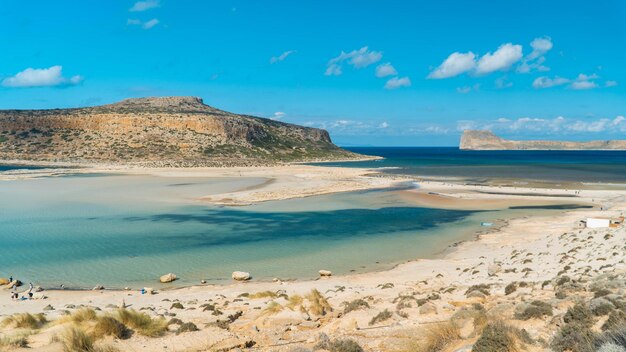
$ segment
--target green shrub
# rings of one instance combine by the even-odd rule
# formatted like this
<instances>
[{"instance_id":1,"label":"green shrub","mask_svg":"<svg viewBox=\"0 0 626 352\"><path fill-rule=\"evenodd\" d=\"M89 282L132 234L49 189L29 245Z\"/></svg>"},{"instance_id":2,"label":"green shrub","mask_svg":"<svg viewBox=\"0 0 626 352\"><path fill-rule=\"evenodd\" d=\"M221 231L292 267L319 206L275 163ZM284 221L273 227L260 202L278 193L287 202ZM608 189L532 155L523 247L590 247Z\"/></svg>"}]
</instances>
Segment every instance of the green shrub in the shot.
<instances>
[{"instance_id":1,"label":"green shrub","mask_svg":"<svg viewBox=\"0 0 626 352\"><path fill-rule=\"evenodd\" d=\"M346 302L344 310L344 314L346 314L352 311L357 310L364 308L370 308L369 304L364 300L362 299L356 299L350 302Z\"/></svg>"},{"instance_id":2,"label":"green shrub","mask_svg":"<svg viewBox=\"0 0 626 352\"><path fill-rule=\"evenodd\" d=\"M606 322L602 325L601 330L604 331L613 331L618 329L626 325L626 313L619 310L615 310L610 313L608 318Z\"/></svg>"},{"instance_id":3,"label":"green shrub","mask_svg":"<svg viewBox=\"0 0 626 352\"><path fill-rule=\"evenodd\" d=\"M591 312L587 305L581 303L577 303L572 307L569 308L563 317L563 321L567 324L571 324L574 323L582 325L589 326L593 325L594 320Z\"/></svg>"},{"instance_id":4,"label":"green shrub","mask_svg":"<svg viewBox=\"0 0 626 352\"><path fill-rule=\"evenodd\" d=\"M553 314L551 305L547 303L535 300L526 306L522 311L515 314L515 318L520 320L539 319L545 316L550 316Z\"/></svg>"},{"instance_id":5,"label":"green shrub","mask_svg":"<svg viewBox=\"0 0 626 352\"><path fill-rule=\"evenodd\" d=\"M387 309L385 309L385 310L379 313L370 320L369 325L371 326L377 324L377 323L385 321L391 318L394 315Z\"/></svg>"},{"instance_id":6,"label":"green shrub","mask_svg":"<svg viewBox=\"0 0 626 352\"><path fill-rule=\"evenodd\" d=\"M508 295L516 291L517 289L517 284L514 282L510 282L505 288L505 295Z\"/></svg>"},{"instance_id":7,"label":"green shrub","mask_svg":"<svg viewBox=\"0 0 626 352\"><path fill-rule=\"evenodd\" d=\"M487 284L477 284L479 285L474 285L468 288L465 293L466 296L470 294L472 292L477 291L487 296L490 295L489 288L490 290L490 286Z\"/></svg>"},{"instance_id":8,"label":"green shrub","mask_svg":"<svg viewBox=\"0 0 626 352\"><path fill-rule=\"evenodd\" d=\"M190 332L199 331L198 327L193 323L192 322L188 322L180 325L176 332L176 334L179 334L185 332Z\"/></svg>"},{"instance_id":9,"label":"green shrub","mask_svg":"<svg viewBox=\"0 0 626 352\"><path fill-rule=\"evenodd\" d=\"M184 307L181 303L177 302L176 302L171 305L170 309L184 309Z\"/></svg>"},{"instance_id":10,"label":"green shrub","mask_svg":"<svg viewBox=\"0 0 626 352\"><path fill-rule=\"evenodd\" d=\"M595 335L588 325L577 323L571 323L563 325L553 339L550 346L555 352L564 352L568 351L575 352L594 352L593 344L596 337Z\"/></svg>"},{"instance_id":11,"label":"green shrub","mask_svg":"<svg viewBox=\"0 0 626 352\"><path fill-rule=\"evenodd\" d=\"M472 348L472 352L517 352L519 343L530 343L534 342L526 332L507 325L501 322L495 322L487 325L483 330L481 335Z\"/></svg>"},{"instance_id":12,"label":"green shrub","mask_svg":"<svg viewBox=\"0 0 626 352\"><path fill-rule=\"evenodd\" d=\"M364 349L355 341L351 339L337 339L330 342L328 348L329 352L364 352Z\"/></svg>"}]
</instances>

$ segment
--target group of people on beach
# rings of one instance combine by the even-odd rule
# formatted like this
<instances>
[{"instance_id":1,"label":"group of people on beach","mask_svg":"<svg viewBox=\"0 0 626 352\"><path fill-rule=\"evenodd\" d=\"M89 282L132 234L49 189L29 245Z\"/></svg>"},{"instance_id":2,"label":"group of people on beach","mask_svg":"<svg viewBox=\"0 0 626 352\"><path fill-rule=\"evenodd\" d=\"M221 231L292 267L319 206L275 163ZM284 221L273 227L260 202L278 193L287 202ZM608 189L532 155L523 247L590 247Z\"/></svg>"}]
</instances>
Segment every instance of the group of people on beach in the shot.
<instances>
[{"instance_id":1,"label":"group of people on beach","mask_svg":"<svg viewBox=\"0 0 626 352\"><path fill-rule=\"evenodd\" d=\"M33 298L33 293L34 287L31 281L29 284L29 287L27 291L20 297L16 287L18 286L17 281L15 283L12 276L9 278L9 282L14 284L11 287L11 298L13 301L28 300Z\"/></svg>"}]
</instances>

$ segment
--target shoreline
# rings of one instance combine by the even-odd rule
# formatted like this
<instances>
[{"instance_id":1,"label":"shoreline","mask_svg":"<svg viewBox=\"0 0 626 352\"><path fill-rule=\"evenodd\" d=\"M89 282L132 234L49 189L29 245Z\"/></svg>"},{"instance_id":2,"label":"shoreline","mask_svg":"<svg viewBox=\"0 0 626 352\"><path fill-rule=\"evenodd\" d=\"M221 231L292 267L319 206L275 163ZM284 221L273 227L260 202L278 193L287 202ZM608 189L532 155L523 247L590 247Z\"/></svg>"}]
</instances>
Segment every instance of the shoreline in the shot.
<instances>
[{"instance_id":1,"label":"shoreline","mask_svg":"<svg viewBox=\"0 0 626 352\"><path fill-rule=\"evenodd\" d=\"M470 185L459 182L420 180L418 189L394 189L418 205L447 209L456 207L480 210L507 209L506 204L545 206L552 204L591 204L593 209L564 209L548 212L529 210L500 222L494 219L494 226L472 232L467 239L451 243L432 258L413 258L382 269L310 279L232 281L226 279L223 284L197 284L157 288L155 294L140 294L134 286L132 290L47 289L38 294L47 298L14 302L9 299L7 289L0 297L0 318L17 313L44 313L51 324L29 334L28 342L30 349L54 352L63 350L53 336L69 326L66 322L75 314L92 309L99 315L114 316L120 307L143 313L152 318L170 322L162 337L135 336L126 340L106 338L98 344L113 344L121 350L178 351L226 351L247 346L251 340L257 350L289 351L294 346L314 347L321 333L337 338L354 338L369 351L405 351L407 342L427 335L430 328L480 306L490 316L496 316L519 328L527 328L526 321L515 320L517 308L536 300L554 302L554 315L561 315L583 295L589 291L554 301L563 272L580 282L587 278L594 284L605 273L626 273L626 266L617 254L626 239L626 228L599 230L578 228L577 221L592 216L621 216L626 212L626 190L585 190L487 185ZM304 190L310 193L329 194L347 190L370 190L379 187L390 189L407 181L407 177L379 177L368 169L334 168L299 165L271 168L237 168L214 170L117 170L121 174L163 177L253 177L266 179L260 184L213 196L219 200L228 197L252 203L297 197ZM552 325L534 320L528 332L534 340L549 340L553 334ZM196 324L198 331L178 333L181 322ZM328 308L321 313L315 311L315 295L319 295ZM477 336L462 332L459 339L466 344L475 342ZM348 312L346 308L355 302L365 302L366 306ZM489 292L468 294L472 287L488 287ZM1 330L9 336L21 333L19 329ZM382 323L372 322L385 311L387 315ZM506 287L516 285L517 291L511 295ZM81 328L90 331L90 323L80 323Z\"/></svg>"}]
</instances>

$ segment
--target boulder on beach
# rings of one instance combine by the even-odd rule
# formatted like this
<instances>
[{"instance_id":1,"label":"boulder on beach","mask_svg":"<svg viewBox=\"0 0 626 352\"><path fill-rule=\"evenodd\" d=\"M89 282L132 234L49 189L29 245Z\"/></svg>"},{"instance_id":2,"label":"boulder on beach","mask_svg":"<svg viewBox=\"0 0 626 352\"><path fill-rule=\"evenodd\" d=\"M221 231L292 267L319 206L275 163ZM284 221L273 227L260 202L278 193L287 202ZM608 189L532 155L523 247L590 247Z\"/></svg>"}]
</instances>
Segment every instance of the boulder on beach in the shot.
<instances>
[{"instance_id":1,"label":"boulder on beach","mask_svg":"<svg viewBox=\"0 0 626 352\"><path fill-rule=\"evenodd\" d=\"M153 288L147 287L145 287L141 290L146 294L155 294L155 290Z\"/></svg>"},{"instance_id":2,"label":"boulder on beach","mask_svg":"<svg viewBox=\"0 0 626 352\"><path fill-rule=\"evenodd\" d=\"M246 281L251 279L250 273L246 272L238 271L236 271L232 273L232 279L236 280L237 281Z\"/></svg>"},{"instance_id":3,"label":"boulder on beach","mask_svg":"<svg viewBox=\"0 0 626 352\"><path fill-rule=\"evenodd\" d=\"M318 272L321 277L328 277L332 276L332 272L328 270L319 270L319 272Z\"/></svg>"},{"instance_id":4,"label":"boulder on beach","mask_svg":"<svg viewBox=\"0 0 626 352\"><path fill-rule=\"evenodd\" d=\"M501 272L502 271L502 267L500 265L496 264L491 264L493 265L489 265L488 270L488 276L494 276Z\"/></svg>"},{"instance_id":5,"label":"boulder on beach","mask_svg":"<svg viewBox=\"0 0 626 352\"><path fill-rule=\"evenodd\" d=\"M159 279L161 283L169 283L174 281L177 280L177 276L171 272L160 277L160 279Z\"/></svg>"},{"instance_id":6,"label":"boulder on beach","mask_svg":"<svg viewBox=\"0 0 626 352\"><path fill-rule=\"evenodd\" d=\"M0 278L0 286L2 285L6 285L10 283L9 279L7 278Z\"/></svg>"},{"instance_id":7,"label":"boulder on beach","mask_svg":"<svg viewBox=\"0 0 626 352\"><path fill-rule=\"evenodd\" d=\"M96 285L92 290L96 291L100 290L104 290L105 289L103 285Z\"/></svg>"}]
</instances>

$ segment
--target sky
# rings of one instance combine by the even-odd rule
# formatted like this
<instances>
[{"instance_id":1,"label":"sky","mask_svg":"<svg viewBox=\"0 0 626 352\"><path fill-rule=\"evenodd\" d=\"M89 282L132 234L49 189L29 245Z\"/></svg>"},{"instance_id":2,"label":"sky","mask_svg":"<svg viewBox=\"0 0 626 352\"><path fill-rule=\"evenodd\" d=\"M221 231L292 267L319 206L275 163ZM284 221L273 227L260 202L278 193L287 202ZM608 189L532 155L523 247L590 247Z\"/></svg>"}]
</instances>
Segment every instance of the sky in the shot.
<instances>
[{"instance_id":1,"label":"sky","mask_svg":"<svg viewBox=\"0 0 626 352\"><path fill-rule=\"evenodd\" d=\"M369 1L154 0L64 1L2 0L0 14L0 109L64 108L106 104L133 97L186 95L202 97L207 105L232 112L260 116L296 124L327 129L336 143L345 146L455 146L464 129L488 129L506 138L584 140L626 138L626 31L623 26L626 4L623 0L513 1L461 0Z\"/></svg>"}]
</instances>

